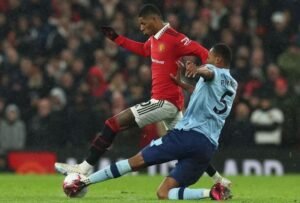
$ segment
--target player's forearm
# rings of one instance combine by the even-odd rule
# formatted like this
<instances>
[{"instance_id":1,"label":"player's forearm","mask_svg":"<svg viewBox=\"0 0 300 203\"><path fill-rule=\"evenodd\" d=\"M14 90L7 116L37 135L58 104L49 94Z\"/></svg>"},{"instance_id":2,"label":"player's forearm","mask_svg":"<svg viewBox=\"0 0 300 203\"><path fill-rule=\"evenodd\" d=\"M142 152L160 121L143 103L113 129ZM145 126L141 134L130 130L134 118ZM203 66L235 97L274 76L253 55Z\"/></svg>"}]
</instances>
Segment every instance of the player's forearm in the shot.
<instances>
[{"instance_id":1,"label":"player's forearm","mask_svg":"<svg viewBox=\"0 0 300 203\"><path fill-rule=\"evenodd\" d=\"M192 85L186 83L182 81L179 83L178 84L179 86L190 93L192 93L194 91L195 87Z\"/></svg>"},{"instance_id":2,"label":"player's forearm","mask_svg":"<svg viewBox=\"0 0 300 203\"><path fill-rule=\"evenodd\" d=\"M134 53L145 57L149 55L144 51L144 43L139 42L132 40L129 39L123 36L121 36L119 35L114 41L115 43L124 48L129 50L130 51Z\"/></svg>"},{"instance_id":3,"label":"player's forearm","mask_svg":"<svg viewBox=\"0 0 300 203\"><path fill-rule=\"evenodd\" d=\"M206 68L201 68L201 65L198 69L197 67L196 75L198 75L202 77L207 81L212 80L214 76L214 73Z\"/></svg>"}]
</instances>

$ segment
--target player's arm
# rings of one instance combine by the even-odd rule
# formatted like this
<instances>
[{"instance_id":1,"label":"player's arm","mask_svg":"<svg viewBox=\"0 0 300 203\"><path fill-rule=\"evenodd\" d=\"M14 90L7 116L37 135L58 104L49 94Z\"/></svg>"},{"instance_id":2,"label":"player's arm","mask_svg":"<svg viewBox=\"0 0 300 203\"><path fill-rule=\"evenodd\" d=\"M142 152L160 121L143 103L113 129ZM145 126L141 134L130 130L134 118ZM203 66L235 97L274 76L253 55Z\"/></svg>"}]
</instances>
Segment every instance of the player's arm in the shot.
<instances>
[{"instance_id":1,"label":"player's arm","mask_svg":"<svg viewBox=\"0 0 300 203\"><path fill-rule=\"evenodd\" d=\"M172 74L170 74L170 76L174 82L185 90L189 92L190 93L192 93L194 90L194 86L186 83L185 82L181 80L181 74L183 67L184 69L184 65L181 61L177 61L178 68L176 76L175 76Z\"/></svg>"},{"instance_id":2,"label":"player's arm","mask_svg":"<svg viewBox=\"0 0 300 203\"><path fill-rule=\"evenodd\" d=\"M206 63L206 62L208 55L208 50L204 47L202 46L198 43L190 39L184 35L182 35L178 38L177 45L177 50L179 55L178 57L186 56L191 55L196 56L201 59L202 64Z\"/></svg>"},{"instance_id":3,"label":"player's arm","mask_svg":"<svg viewBox=\"0 0 300 203\"><path fill-rule=\"evenodd\" d=\"M108 38L113 41L117 44L134 53L145 57L150 55L150 42L148 41L144 43L139 42L132 40L129 39L121 35L118 35L112 27L104 26L102 26L101 29L104 35Z\"/></svg>"},{"instance_id":4,"label":"player's arm","mask_svg":"<svg viewBox=\"0 0 300 203\"><path fill-rule=\"evenodd\" d=\"M205 81L209 81L213 80L214 76L214 72L208 68L207 67L206 65L201 65L203 66L198 67L192 62L191 61L187 61L186 64L186 69L185 76L188 77L194 77L198 75L204 78Z\"/></svg>"}]
</instances>

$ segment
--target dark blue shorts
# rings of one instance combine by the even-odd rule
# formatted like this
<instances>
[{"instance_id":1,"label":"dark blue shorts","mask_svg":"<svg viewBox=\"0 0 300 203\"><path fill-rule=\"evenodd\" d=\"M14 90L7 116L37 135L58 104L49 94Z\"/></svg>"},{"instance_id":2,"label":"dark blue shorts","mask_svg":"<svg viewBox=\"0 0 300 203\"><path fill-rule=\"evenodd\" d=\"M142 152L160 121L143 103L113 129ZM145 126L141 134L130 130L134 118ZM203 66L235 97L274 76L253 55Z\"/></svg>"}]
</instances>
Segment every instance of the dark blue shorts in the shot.
<instances>
[{"instance_id":1,"label":"dark blue shorts","mask_svg":"<svg viewBox=\"0 0 300 203\"><path fill-rule=\"evenodd\" d=\"M186 187L195 183L202 175L207 168L216 149L216 148L209 140L206 136L198 132L194 131L172 130L166 135L159 139L155 140L149 145L142 150L142 155L146 164L149 166L164 163L173 160L179 160L175 168L170 172L169 176L175 179L182 187Z\"/></svg>"}]
</instances>

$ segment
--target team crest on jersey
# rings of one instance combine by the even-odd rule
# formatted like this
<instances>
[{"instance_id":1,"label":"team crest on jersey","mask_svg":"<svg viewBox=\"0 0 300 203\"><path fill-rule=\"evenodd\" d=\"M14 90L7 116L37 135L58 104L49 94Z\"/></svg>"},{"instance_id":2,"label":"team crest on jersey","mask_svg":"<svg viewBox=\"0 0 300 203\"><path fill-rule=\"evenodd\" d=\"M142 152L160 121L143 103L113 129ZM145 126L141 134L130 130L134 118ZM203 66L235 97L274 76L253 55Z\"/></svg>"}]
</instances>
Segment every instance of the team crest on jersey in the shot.
<instances>
[{"instance_id":1,"label":"team crest on jersey","mask_svg":"<svg viewBox=\"0 0 300 203\"><path fill-rule=\"evenodd\" d=\"M159 50L159 52L161 52L165 51L165 45L163 44L159 44L158 48Z\"/></svg>"}]
</instances>

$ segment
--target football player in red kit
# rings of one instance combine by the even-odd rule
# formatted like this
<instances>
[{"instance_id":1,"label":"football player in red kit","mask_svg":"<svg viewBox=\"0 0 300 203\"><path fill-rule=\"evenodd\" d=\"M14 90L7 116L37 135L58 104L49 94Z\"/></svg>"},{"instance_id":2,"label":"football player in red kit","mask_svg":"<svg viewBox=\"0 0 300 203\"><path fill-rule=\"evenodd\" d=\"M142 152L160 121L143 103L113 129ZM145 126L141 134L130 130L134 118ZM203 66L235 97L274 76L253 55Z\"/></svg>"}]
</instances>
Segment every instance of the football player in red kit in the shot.
<instances>
[{"instance_id":1,"label":"football player in red kit","mask_svg":"<svg viewBox=\"0 0 300 203\"><path fill-rule=\"evenodd\" d=\"M105 125L101 132L95 138L91 145L90 153L86 160L77 165L70 165L62 163L56 163L55 167L58 172L65 174L75 172L88 175L92 172L93 167L99 159L111 145L117 133L121 131L134 127L141 128L148 124L154 123L162 121L167 129L173 129L175 125L182 117L182 111L184 104L184 99L182 89L172 79L169 75L176 75L178 67L176 63L181 57L193 55L201 59L202 63L205 63L208 56L208 50L196 42L191 40L186 36L173 29L170 25L163 22L161 14L157 7L148 3L141 9L138 19L141 31L146 35L150 36L148 40L143 43L134 41L117 34L113 28L104 26L102 31L106 37L128 50L144 57L151 57L152 83L151 100L141 103L131 107L112 117L106 120ZM222 176L210 165L205 171L213 178L214 182L219 182L225 186L230 186L231 182Z\"/></svg>"}]
</instances>

